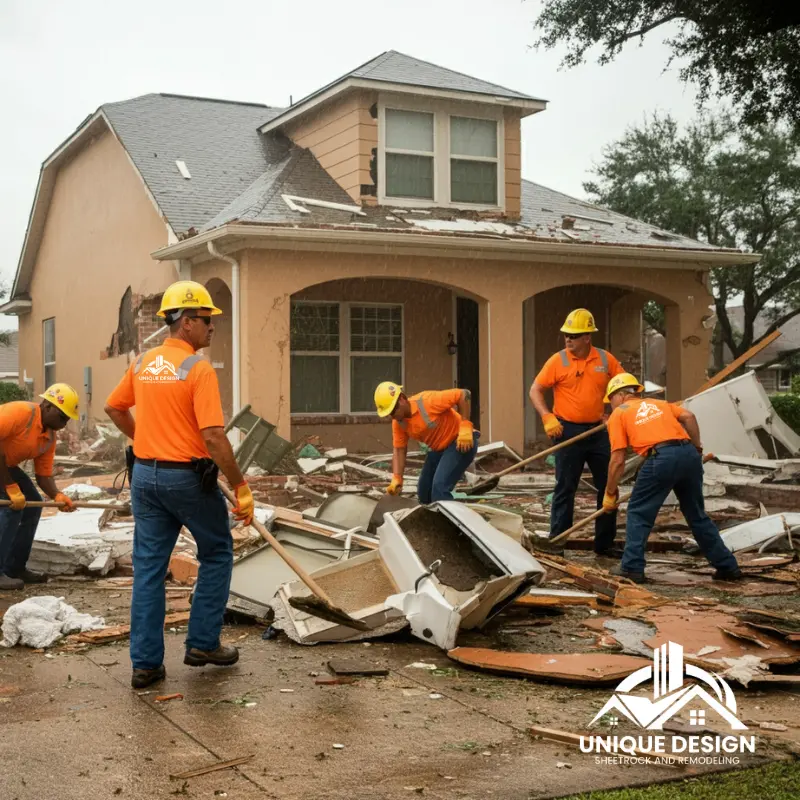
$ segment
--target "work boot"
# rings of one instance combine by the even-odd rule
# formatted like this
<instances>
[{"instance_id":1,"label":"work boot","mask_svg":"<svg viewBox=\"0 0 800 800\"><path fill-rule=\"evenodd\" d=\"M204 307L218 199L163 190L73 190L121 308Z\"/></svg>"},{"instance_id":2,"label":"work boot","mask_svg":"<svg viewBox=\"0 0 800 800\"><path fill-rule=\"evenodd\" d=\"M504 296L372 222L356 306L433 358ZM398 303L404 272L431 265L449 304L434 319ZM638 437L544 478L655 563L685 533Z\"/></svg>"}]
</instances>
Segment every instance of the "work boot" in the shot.
<instances>
[{"instance_id":1,"label":"work boot","mask_svg":"<svg viewBox=\"0 0 800 800\"><path fill-rule=\"evenodd\" d=\"M153 669L141 669L134 668L132 673L131 686L135 689L142 689L162 680L166 677L166 671L163 664L158 667Z\"/></svg>"},{"instance_id":2,"label":"work boot","mask_svg":"<svg viewBox=\"0 0 800 800\"><path fill-rule=\"evenodd\" d=\"M24 588L24 583L22 580L0 573L0 590L7 590L20 589Z\"/></svg>"},{"instance_id":3,"label":"work boot","mask_svg":"<svg viewBox=\"0 0 800 800\"><path fill-rule=\"evenodd\" d=\"M599 551L595 551L595 556L598 557L614 559L620 559L624 552L624 548L613 546Z\"/></svg>"},{"instance_id":4,"label":"work boot","mask_svg":"<svg viewBox=\"0 0 800 800\"><path fill-rule=\"evenodd\" d=\"M45 574L29 570L26 568L10 577L23 581L26 584L40 584L45 583L49 580Z\"/></svg>"},{"instance_id":5,"label":"work boot","mask_svg":"<svg viewBox=\"0 0 800 800\"><path fill-rule=\"evenodd\" d=\"M713 580L724 581L739 581L744 579L745 577L741 570L738 567L733 570L717 569L713 576L712 575Z\"/></svg>"},{"instance_id":6,"label":"work boot","mask_svg":"<svg viewBox=\"0 0 800 800\"><path fill-rule=\"evenodd\" d=\"M239 658L239 652L237 648L232 646L219 645L215 650L209 651L203 651L196 648L190 648L186 650L184 664L192 666L204 666L208 664L219 666L230 666L236 663Z\"/></svg>"},{"instance_id":7,"label":"work boot","mask_svg":"<svg viewBox=\"0 0 800 800\"><path fill-rule=\"evenodd\" d=\"M610 570L610 574L619 577L625 578L639 584L647 583L647 580L644 572L634 572L622 569L622 566L615 566Z\"/></svg>"}]
</instances>

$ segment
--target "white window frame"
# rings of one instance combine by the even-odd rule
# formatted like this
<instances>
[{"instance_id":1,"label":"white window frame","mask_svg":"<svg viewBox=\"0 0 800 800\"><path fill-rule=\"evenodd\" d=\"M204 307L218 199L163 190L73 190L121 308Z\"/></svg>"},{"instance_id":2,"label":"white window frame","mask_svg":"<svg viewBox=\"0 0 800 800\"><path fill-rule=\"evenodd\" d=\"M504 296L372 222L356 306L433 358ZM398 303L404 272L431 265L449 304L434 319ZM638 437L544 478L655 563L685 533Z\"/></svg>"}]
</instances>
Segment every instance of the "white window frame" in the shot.
<instances>
[{"instance_id":1,"label":"white window frame","mask_svg":"<svg viewBox=\"0 0 800 800\"><path fill-rule=\"evenodd\" d=\"M457 206L471 209L476 208L497 208L504 204L504 196L505 191L504 176L501 181L501 145L500 139L501 131L501 125L497 124L496 139L497 148L495 157L490 157L459 155L452 154L451 129L451 119L455 117L468 118L479 120L488 118L473 115L450 113L448 117L447 132L447 188L449 197L452 191L452 162L454 158L460 160L497 164L497 196L498 202L497 206L466 203L462 201L458 202Z\"/></svg>"},{"instance_id":2,"label":"white window frame","mask_svg":"<svg viewBox=\"0 0 800 800\"><path fill-rule=\"evenodd\" d=\"M51 367L55 368L56 364L56 316L42 319L42 344L43 348L42 352L43 362L43 384L46 390L49 385L47 378L47 368ZM46 361L46 324L52 321L53 333L53 361Z\"/></svg>"},{"instance_id":3,"label":"white window frame","mask_svg":"<svg viewBox=\"0 0 800 800\"><path fill-rule=\"evenodd\" d=\"M400 208L423 208L439 207L475 210L505 211L505 137L503 109L479 104L437 100L420 97L412 98L402 95L380 93L378 103L378 204ZM396 110L429 113L434 114L434 196L432 200L386 196L386 113L387 108ZM497 123L497 159L467 156L457 157L477 161L496 161L497 165L497 205L455 203L451 201L450 116L492 120ZM421 152L400 150L390 147L389 152L427 155Z\"/></svg>"},{"instance_id":4,"label":"white window frame","mask_svg":"<svg viewBox=\"0 0 800 800\"><path fill-rule=\"evenodd\" d=\"M792 380L794 376L794 373L792 369L779 367L776 371L776 390L780 392L790 392ZM782 388L781 379L781 373L787 373L789 377L788 383L786 384L786 388Z\"/></svg>"},{"instance_id":5,"label":"white window frame","mask_svg":"<svg viewBox=\"0 0 800 800\"><path fill-rule=\"evenodd\" d=\"M290 417L354 416L369 417L375 415L376 411L351 411L350 372L350 357L378 357L397 358L397 352L379 353L367 351L350 351L350 310L351 306L368 307L400 307L401 319L401 369L400 384L405 383L405 359L406 351L405 304L401 302L345 301L327 300L301 300L293 301L297 304L310 305L337 305L339 309L339 337L340 347L339 351L293 351L290 344L289 358L294 355L339 356L339 410L330 412L291 412Z\"/></svg>"}]
</instances>

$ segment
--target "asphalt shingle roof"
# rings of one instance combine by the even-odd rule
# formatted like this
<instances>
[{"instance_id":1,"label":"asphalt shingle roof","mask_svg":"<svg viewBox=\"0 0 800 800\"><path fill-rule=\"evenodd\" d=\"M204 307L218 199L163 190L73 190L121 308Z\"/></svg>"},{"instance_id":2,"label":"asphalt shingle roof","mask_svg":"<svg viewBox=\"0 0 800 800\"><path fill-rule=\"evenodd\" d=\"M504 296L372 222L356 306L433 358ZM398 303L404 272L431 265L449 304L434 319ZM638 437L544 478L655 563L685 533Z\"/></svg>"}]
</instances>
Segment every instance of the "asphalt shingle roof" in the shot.
<instances>
[{"instance_id":1,"label":"asphalt shingle roof","mask_svg":"<svg viewBox=\"0 0 800 800\"><path fill-rule=\"evenodd\" d=\"M237 197L271 165L285 156L290 143L277 137L266 137L258 134L258 128L283 110L262 105L231 102L162 94L151 94L126 101L106 104L101 107L140 172L162 211L177 232L201 226ZM190 179L183 178L176 165L175 160L184 160L191 175Z\"/></svg>"},{"instance_id":2,"label":"asphalt shingle roof","mask_svg":"<svg viewBox=\"0 0 800 800\"><path fill-rule=\"evenodd\" d=\"M4 375L11 374L17 374L19 358L18 351L18 331L9 331L10 339L9 345L0 344L0 374Z\"/></svg>"}]
</instances>

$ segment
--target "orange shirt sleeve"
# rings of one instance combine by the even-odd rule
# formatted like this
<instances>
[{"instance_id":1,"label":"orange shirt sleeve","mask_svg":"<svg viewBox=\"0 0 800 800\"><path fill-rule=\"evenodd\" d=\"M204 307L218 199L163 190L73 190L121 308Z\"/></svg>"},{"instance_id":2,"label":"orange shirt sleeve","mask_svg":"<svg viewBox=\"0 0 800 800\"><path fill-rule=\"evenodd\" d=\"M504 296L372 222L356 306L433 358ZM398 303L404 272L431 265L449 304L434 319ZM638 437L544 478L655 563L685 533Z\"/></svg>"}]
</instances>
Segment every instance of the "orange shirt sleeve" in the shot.
<instances>
[{"instance_id":1,"label":"orange shirt sleeve","mask_svg":"<svg viewBox=\"0 0 800 800\"><path fill-rule=\"evenodd\" d=\"M679 421L680 414L683 413L684 409L681 405L674 403L668 403L666 404L675 419Z\"/></svg>"},{"instance_id":2,"label":"orange shirt sleeve","mask_svg":"<svg viewBox=\"0 0 800 800\"><path fill-rule=\"evenodd\" d=\"M612 353L607 353L608 359L608 377L610 378L625 372L624 368L616 357Z\"/></svg>"},{"instance_id":3,"label":"orange shirt sleeve","mask_svg":"<svg viewBox=\"0 0 800 800\"><path fill-rule=\"evenodd\" d=\"M624 424L622 407L614 409L607 422L607 428L612 452L616 450L626 450L629 444L627 435Z\"/></svg>"},{"instance_id":4,"label":"orange shirt sleeve","mask_svg":"<svg viewBox=\"0 0 800 800\"><path fill-rule=\"evenodd\" d=\"M192 394L193 406L199 429L215 427L224 427L224 419L217 375L212 366L208 362L202 361L192 371L193 379Z\"/></svg>"},{"instance_id":5,"label":"orange shirt sleeve","mask_svg":"<svg viewBox=\"0 0 800 800\"><path fill-rule=\"evenodd\" d=\"M392 423L392 435L393 447L398 448L406 448L408 444L409 438L408 434L399 424L399 423L393 420Z\"/></svg>"},{"instance_id":6,"label":"orange shirt sleeve","mask_svg":"<svg viewBox=\"0 0 800 800\"><path fill-rule=\"evenodd\" d=\"M429 414L441 414L456 406L462 396L463 390L458 388L447 390L426 392L424 399L426 408Z\"/></svg>"},{"instance_id":7,"label":"orange shirt sleeve","mask_svg":"<svg viewBox=\"0 0 800 800\"><path fill-rule=\"evenodd\" d=\"M54 458L56 445L55 436L52 445L47 451L34 459L34 469L35 475L43 477L51 477L53 472Z\"/></svg>"},{"instance_id":8,"label":"orange shirt sleeve","mask_svg":"<svg viewBox=\"0 0 800 800\"><path fill-rule=\"evenodd\" d=\"M556 370L556 366L558 355L550 357L546 362L535 378L535 382L541 386L547 388L552 388L555 384L557 379Z\"/></svg>"},{"instance_id":9,"label":"orange shirt sleeve","mask_svg":"<svg viewBox=\"0 0 800 800\"><path fill-rule=\"evenodd\" d=\"M131 364L118 384L107 399L106 405L121 411L126 411L135 405L135 397L133 383L133 370L134 364Z\"/></svg>"},{"instance_id":10,"label":"orange shirt sleeve","mask_svg":"<svg viewBox=\"0 0 800 800\"><path fill-rule=\"evenodd\" d=\"M14 406L0 406L0 441L4 439L12 437L21 431L30 413L21 414L15 413Z\"/></svg>"}]
</instances>

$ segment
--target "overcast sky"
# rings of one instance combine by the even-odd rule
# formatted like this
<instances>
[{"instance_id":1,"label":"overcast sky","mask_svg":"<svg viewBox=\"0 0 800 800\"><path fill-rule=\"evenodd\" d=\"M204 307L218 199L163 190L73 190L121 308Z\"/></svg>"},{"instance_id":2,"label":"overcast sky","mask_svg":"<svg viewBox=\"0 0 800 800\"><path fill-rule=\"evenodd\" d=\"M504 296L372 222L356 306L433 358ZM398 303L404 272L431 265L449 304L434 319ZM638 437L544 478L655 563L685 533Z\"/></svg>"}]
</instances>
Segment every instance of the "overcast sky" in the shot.
<instances>
[{"instance_id":1,"label":"overcast sky","mask_svg":"<svg viewBox=\"0 0 800 800\"><path fill-rule=\"evenodd\" d=\"M576 69L558 71L562 51L536 52L531 47L540 0L237 0L137 0L132 4L103 0L0 0L0 105L5 123L0 127L0 278L13 280L41 163L99 105L151 92L164 92L287 105L290 95L299 98L390 48L548 100L548 109L523 121L523 177L583 198L582 184L605 144L620 136L626 128L657 108L685 121L695 115L694 92L679 82L675 70L663 72L669 54L660 31L653 32L643 48L631 44L613 64L602 67L593 62Z\"/></svg>"}]
</instances>

